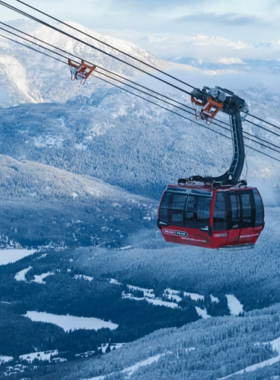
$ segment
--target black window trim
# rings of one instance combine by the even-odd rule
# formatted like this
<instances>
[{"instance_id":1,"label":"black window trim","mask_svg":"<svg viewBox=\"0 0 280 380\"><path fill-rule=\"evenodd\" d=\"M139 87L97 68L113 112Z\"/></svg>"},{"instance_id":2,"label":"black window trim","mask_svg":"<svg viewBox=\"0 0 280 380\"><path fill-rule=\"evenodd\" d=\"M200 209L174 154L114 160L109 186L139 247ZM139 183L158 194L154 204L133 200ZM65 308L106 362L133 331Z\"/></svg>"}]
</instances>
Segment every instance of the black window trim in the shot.
<instances>
[{"instance_id":1,"label":"black window trim","mask_svg":"<svg viewBox=\"0 0 280 380\"><path fill-rule=\"evenodd\" d=\"M183 225L177 227L200 229L201 227L196 228L194 227L190 227L186 226L185 219L185 217L186 207L189 196L198 197L211 200L210 201L210 210L209 225L211 224L212 214L211 216L211 211L213 199L213 192L208 191L203 194L194 193L192 190L188 192L184 193L185 192L177 192L168 188L165 192L163 196L163 197L167 194L169 193L172 197L172 202L171 204L173 204L174 195L186 195L185 203L184 204L184 208L182 209L183 215ZM167 214L167 225L172 225L172 222L169 221L169 212L173 210L174 209L170 206L170 198L168 199ZM161 205L160 209L160 211L162 207ZM161 212L160 215L158 216L161 216ZM176 226L175 223L174 226ZM160 224L160 219L159 222Z\"/></svg>"},{"instance_id":2,"label":"black window trim","mask_svg":"<svg viewBox=\"0 0 280 380\"><path fill-rule=\"evenodd\" d=\"M228 217L227 229L230 230L235 230L247 228L255 228L256 226L256 206L254 196L252 189L243 189L245 190L235 191L230 191L227 193L227 197ZM231 206L230 195L238 195L239 198L240 208L239 228L229 228L232 223L232 211ZM250 198L251 212L251 225L249 226L243 226L243 205L241 197L242 194L249 194Z\"/></svg>"}]
</instances>

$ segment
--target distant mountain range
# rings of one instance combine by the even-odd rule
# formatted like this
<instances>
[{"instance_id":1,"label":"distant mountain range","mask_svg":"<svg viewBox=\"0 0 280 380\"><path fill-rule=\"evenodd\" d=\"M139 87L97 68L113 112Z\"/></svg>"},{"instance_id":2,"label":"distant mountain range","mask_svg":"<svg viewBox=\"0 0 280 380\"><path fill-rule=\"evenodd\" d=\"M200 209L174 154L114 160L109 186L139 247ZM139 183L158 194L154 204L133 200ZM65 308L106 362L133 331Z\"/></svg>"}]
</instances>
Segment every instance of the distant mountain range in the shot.
<instances>
[{"instance_id":1,"label":"distant mountain range","mask_svg":"<svg viewBox=\"0 0 280 380\"><path fill-rule=\"evenodd\" d=\"M80 83L71 83L69 68L65 65L5 39L6 38L0 37L0 87L6 91L0 95L0 106L13 106L24 103L53 102L65 102L70 98L79 95L89 96L95 91L96 87L102 85L102 81L93 78L84 86L80 86ZM138 74L136 70L113 59L93 49L48 28L37 24L31 21L17 20L9 23L12 26L65 50L91 62L111 70L131 77ZM117 48L146 62L166 70L170 70L180 66L171 62L161 60L135 45L129 42L96 33L72 22L70 24ZM93 43L98 48L111 53L111 49L92 39L70 29L70 32L89 43ZM115 50L114 55L119 58L130 60ZM59 26L63 30L69 32L69 28L65 26ZM60 56L52 55L55 57L63 60ZM7 34L8 37L15 39L15 37ZM19 41L28 45L25 41ZM52 53L41 50L48 54Z\"/></svg>"},{"instance_id":2,"label":"distant mountain range","mask_svg":"<svg viewBox=\"0 0 280 380\"><path fill-rule=\"evenodd\" d=\"M6 156L0 156L1 167L0 182L0 213L1 217L0 228L0 247L17 247L24 246L33 247L50 245L54 247L99 245L121 246L127 237L140 229L150 228L154 225L157 204L143 197L137 196L92 177L74 174L49 166L28 161L21 163Z\"/></svg>"},{"instance_id":3,"label":"distant mountain range","mask_svg":"<svg viewBox=\"0 0 280 380\"><path fill-rule=\"evenodd\" d=\"M71 81L67 67L4 40L0 40L0 248L39 247L39 251L12 264L0 266L0 377L14 379L26 377L42 379L135 380L220 380L230 377L244 379L278 379L280 358L279 343L279 208L266 208L266 227L254 251L227 252L168 245L161 237L156 225L158 201L166 185L193 174L216 175L227 170L232 158L231 142L193 122L194 116L178 110L188 121L118 89L102 84L92 77L84 87ZM216 60L168 57L169 61L159 59L133 44L89 31L98 38L196 85L221 85L235 91L248 102L251 113L279 126L280 117L277 78L280 63L217 56ZM158 84L129 68L69 39L30 22L18 20L11 24L67 50L156 89L190 106L189 96ZM267 205L279 205L280 164L261 154L278 154L246 140L246 144L261 151L246 149L247 160L242 177L259 187ZM33 322L27 317L36 313L55 317L96 319L115 324L116 330L109 329L68 331L52 323ZM244 122L244 131L278 145L279 137L268 132L277 130L266 124L266 131ZM260 85L258 80L248 81L248 76L260 71L272 74L270 83ZM215 38L215 44L236 49L248 49L243 44ZM211 39L200 36L192 42L208 47ZM147 43L166 43L165 39L155 40L148 38ZM209 129L231 135L212 124ZM51 365L41 363L42 357L51 360ZM101 356L116 348L120 349L105 356ZM221 120L229 121L220 114Z\"/></svg>"},{"instance_id":4,"label":"distant mountain range","mask_svg":"<svg viewBox=\"0 0 280 380\"><path fill-rule=\"evenodd\" d=\"M194 117L181 111L178 112L191 120L185 120L118 89L102 85L91 77L85 86L71 82L67 67L0 39L0 84L4 90L1 94L0 103L5 108L0 108L0 154L18 160L8 168L16 167L20 170L7 170L12 186L9 190L6 173L6 162L2 169L3 202L15 202L15 210L22 210L22 216L30 207L34 211L38 207L52 215L52 202L63 199L64 205L59 212L59 221L68 209L65 205L68 201L78 213L85 215L80 193L89 201L89 196L85 188L96 188L97 179L105 182L104 186L118 186L125 191L121 197L116 189L115 202L124 206L123 210L127 210L127 197L136 195L153 200L142 202L155 208L163 190L168 183L176 183L177 179L195 174L216 174L226 171L232 157L231 142L193 123ZM189 99L183 93L158 85L143 76L136 77L136 72L128 67L43 27L39 27L30 22L16 21L11 24L113 70L129 76L176 99L182 103L190 104ZM243 90L240 81L238 94L249 103L251 113L259 115L273 123L278 123L280 97L268 88L252 87ZM244 176L265 189L265 197L271 202L271 193L266 197L267 187L279 185L279 171L277 163L254 151L247 149L248 170L244 169ZM187 66L159 60L135 45L88 31L99 38L164 70L180 69L190 80L203 82L206 78L201 70L190 65L197 66L201 63L189 61ZM16 229L17 217L9 230L10 221L2 217L2 245L10 238L15 243L32 245L32 237L41 224L35 223L27 241L22 240L19 235L11 232ZM60 244L67 235L67 245L75 234L74 243L88 244L94 238L78 236L74 233L61 232L62 240L56 235L55 241ZM275 143L276 139L265 131L244 123L244 130L254 135ZM43 240L35 239L44 245L51 241L52 230L46 234L39 230L37 236L43 236ZM223 76L206 70L211 81L217 76L216 85ZM271 151L248 142L248 145L273 155ZM146 228L149 223L135 222L135 228ZM141 220L147 213L144 207L135 220ZM245 66L242 62L228 61L229 65ZM151 224L155 225L156 215L153 211ZM226 133L216 126L212 126L214 131ZM76 184L81 175L82 190ZM22 196L29 200L23 208ZM44 208L46 195L50 206ZM111 214L106 208L105 219ZM35 178L43 173L37 184ZM42 179L48 175L48 184ZM126 226L126 235L132 226ZM89 221L84 216L78 219ZM107 237L101 241L109 243ZM44 165L43 169L34 162ZM103 199L107 206L106 194ZM111 236L112 243L117 238ZM47 188L55 189L48 193ZM93 185L85 184L94 181Z\"/></svg>"},{"instance_id":5,"label":"distant mountain range","mask_svg":"<svg viewBox=\"0 0 280 380\"><path fill-rule=\"evenodd\" d=\"M220 70L224 71L229 70L233 70L239 72L245 72L253 74L255 71L262 70L262 78L256 76L256 83L260 82L263 80L265 81L267 74L271 74L278 75L280 71L280 61L275 59L273 60L267 60L255 59L228 57L220 57L216 59L199 59L191 57L166 57L165 59L175 63L178 63L191 66L203 70Z\"/></svg>"}]
</instances>

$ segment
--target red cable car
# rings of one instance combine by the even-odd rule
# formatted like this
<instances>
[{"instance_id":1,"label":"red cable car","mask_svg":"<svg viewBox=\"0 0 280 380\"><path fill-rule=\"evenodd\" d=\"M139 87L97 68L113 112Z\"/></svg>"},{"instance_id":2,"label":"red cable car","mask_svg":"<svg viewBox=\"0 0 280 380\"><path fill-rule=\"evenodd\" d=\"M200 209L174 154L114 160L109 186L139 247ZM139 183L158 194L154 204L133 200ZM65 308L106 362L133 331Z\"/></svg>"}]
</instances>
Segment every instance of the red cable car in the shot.
<instances>
[{"instance_id":1,"label":"red cable car","mask_svg":"<svg viewBox=\"0 0 280 380\"><path fill-rule=\"evenodd\" d=\"M76 64L69 59L68 60L68 64L70 68L71 78L72 81L79 80L80 80L80 82L83 86L85 84L88 78L93 72L96 68L96 66L87 64L82 60L80 65Z\"/></svg>"},{"instance_id":2,"label":"red cable car","mask_svg":"<svg viewBox=\"0 0 280 380\"><path fill-rule=\"evenodd\" d=\"M264 209L262 199L257 189L253 187L247 187L246 181L239 181L243 169L245 154L242 126L241 112L245 112L245 118L249 111L248 107L244 100L240 98L230 91L216 87L212 89L205 87L201 90L194 90L192 94L192 101L195 100L195 106L200 105L201 109L199 118L204 119L209 124L217 113L215 103L219 104L218 108L230 116L232 131L234 153L230 168L226 173L218 177L209 177L193 176L187 179L179 179L178 185L169 185L163 194L160 202L158 214L158 226L164 238L168 242L208 248L250 248L254 246L264 227ZM204 106L211 103L211 107Z\"/></svg>"},{"instance_id":3,"label":"red cable car","mask_svg":"<svg viewBox=\"0 0 280 380\"><path fill-rule=\"evenodd\" d=\"M245 186L214 188L211 186L202 185L195 182L188 182L184 185L177 186L173 185L168 186L164 193L160 204L158 218L158 224L164 238L167 242L191 245L208 248L217 248L237 246L250 247L255 244L264 226L264 211L262 199L257 189Z\"/></svg>"}]
</instances>

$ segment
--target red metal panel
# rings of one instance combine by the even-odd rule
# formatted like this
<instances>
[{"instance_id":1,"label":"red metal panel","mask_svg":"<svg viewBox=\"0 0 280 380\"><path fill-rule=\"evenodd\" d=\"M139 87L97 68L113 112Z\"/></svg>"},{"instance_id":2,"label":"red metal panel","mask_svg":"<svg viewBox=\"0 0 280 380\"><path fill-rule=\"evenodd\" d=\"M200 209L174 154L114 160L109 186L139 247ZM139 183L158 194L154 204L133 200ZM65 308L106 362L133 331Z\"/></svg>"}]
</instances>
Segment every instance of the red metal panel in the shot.
<instances>
[{"instance_id":1,"label":"red metal panel","mask_svg":"<svg viewBox=\"0 0 280 380\"><path fill-rule=\"evenodd\" d=\"M204 231L199 229L168 225L168 226L161 225L160 227L162 235L167 242L201 247L208 248L222 248L228 246L238 246L251 244L255 244L264 226L262 226L251 228L238 228L222 231L212 231L212 235L210 237L208 231ZM167 187L174 189L180 189L184 188L187 189L211 191L213 192L211 207L209 224L210 230L213 229L213 223L214 207L217 191L210 185L203 185L205 184L191 182L184 185L170 185ZM248 191L255 189L254 187L229 187L219 188L219 191L227 192ZM161 205L163 195L160 202ZM158 212L158 216L160 216L160 212ZM160 211L160 204L159 209Z\"/></svg>"}]
</instances>

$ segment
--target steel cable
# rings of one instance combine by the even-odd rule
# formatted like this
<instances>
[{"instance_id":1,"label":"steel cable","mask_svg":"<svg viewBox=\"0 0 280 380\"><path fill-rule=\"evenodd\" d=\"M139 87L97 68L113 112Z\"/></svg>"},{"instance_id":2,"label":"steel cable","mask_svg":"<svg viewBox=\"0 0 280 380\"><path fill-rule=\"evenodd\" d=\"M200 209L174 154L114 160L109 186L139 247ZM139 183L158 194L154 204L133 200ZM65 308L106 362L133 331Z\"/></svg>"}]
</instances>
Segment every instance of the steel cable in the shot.
<instances>
[{"instance_id":1,"label":"steel cable","mask_svg":"<svg viewBox=\"0 0 280 380\"><path fill-rule=\"evenodd\" d=\"M162 99L140 90L130 85L110 76L100 73L100 74L105 76L118 82L131 88L141 92L146 95L150 96L156 99L174 107L182 111L190 114L194 116L193 108L190 107L171 98L150 89L135 82L130 80L123 76L115 73L100 66L95 65L100 69L104 70L104 71L121 78L122 79L139 86L160 96L169 99L175 103L182 105L192 110L192 112L188 111L169 102L163 101ZM25 35L60 51L66 54L72 55L72 56L81 60L83 59L71 53L57 47L27 33L23 32L16 28L10 26L0 21L0 24L4 25ZM0 27L3 30L15 36L23 39L28 42L32 43L37 46L41 48L45 49L66 59L69 58L65 56L51 50L41 45L35 43L6 29ZM278 146L268 141L255 136L247 132L243 133L247 135L279 149ZM268 145L261 144L257 141L247 138L249 140L259 144L262 146L272 150L278 153L280 153L279 151L269 147ZM220 120L216 120L211 123L215 125L222 128L217 122L221 123L227 126L231 126L230 125ZM85 60L87 62L93 65L93 63ZM80 63L76 61L72 62ZM229 129L223 128L229 131Z\"/></svg>"},{"instance_id":2,"label":"steel cable","mask_svg":"<svg viewBox=\"0 0 280 380\"><path fill-rule=\"evenodd\" d=\"M91 48L100 52L129 66L150 76L172 87L189 95L191 95L191 93L155 75L136 66L101 49L80 39L80 38L74 36L56 27L25 12L2 1L0 1L0 5L2 5L7 8L12 10L30 19L48 27L58 32L79 42Z\"/></svg>"},{"instance_id":3,"label":"steel cable","mask_svg":"<svg viewBox=\"0 0 280 380\"><path fill-rule=\"evenodd\" d=\"M97 41L98 42L119 52L136 61L147 66L148 67L161 73L173 79L194 89L195 89L195 87L183 81L178 78L173 76L162 70L144 61L140 60L140 59L129 54L93 36L88 34L77 28L52 16L51 15L40 10L22 1L18 0L15 0L18 2L42 14L78 32Z\"/></svg>"},{"instance_id":4,"label":"steel cable","mask_svg":"<svg viewBox=\"0 0 280 380\"><path fill-rule=\"evenodd\" d=\"M187 91L164 80L121 59L117 57L83 41L37 18L25 12L2 1L0 1L0 4L33 20L51 28L76 40L117 60L153 77L158 80L190 95L192 95ZM135 60L159 72L194 89L195 87L159 69L154 66L147 63L125 52L90 35L44 12L20 0L15 0L18 2L48 17L78 32L99 42ZM260 121L278 129L280 129L279 127L256 116L250 114L248 115L259 120ZM280 138L280 135L276 133L258 125L248 120L245 121L274 134Z\"/></svg>"},{"instance_id":5,"label":"steel cable","mask_svg":"<svg viewBox=\"0 0 280 380\"><path fill-rule=\"evenodd\" d=\"M232 138L228 136L210 128L180 114L148 99L143 97L128 90L109 81L99 77L95 74L91 75L113 86L133 95L154 105L180 117L215 133L232 141ZM30 49L62 63L68 65L68 63L58 59L41 51L24 44L0 34L0 36L5 38L20 45ZM275 157L271 156L252 147L245 144L246 147L259 153L272 159L280 162L280 160ZM68 60L69 59L56 52L54 52L47 48L44 49L48 49L47 50L59 55ZM230 132L230 130L215 123L214 124L221 128ZM245 138L255 143L263 145L253 140ZM34 44L42 48L45 48L35 43ZM272 148L262 145L270 150ZM17 36L24 39L29 41L21 36ZM98 74L107 75L102 73L98 72ZM138 91L143 92L136 88L134 88ZM116 80L115 77L111 79ZM150 94L147 95L151 96ZM126 83L121 83L124 84Z\"/></svg>"}]
</instances>

